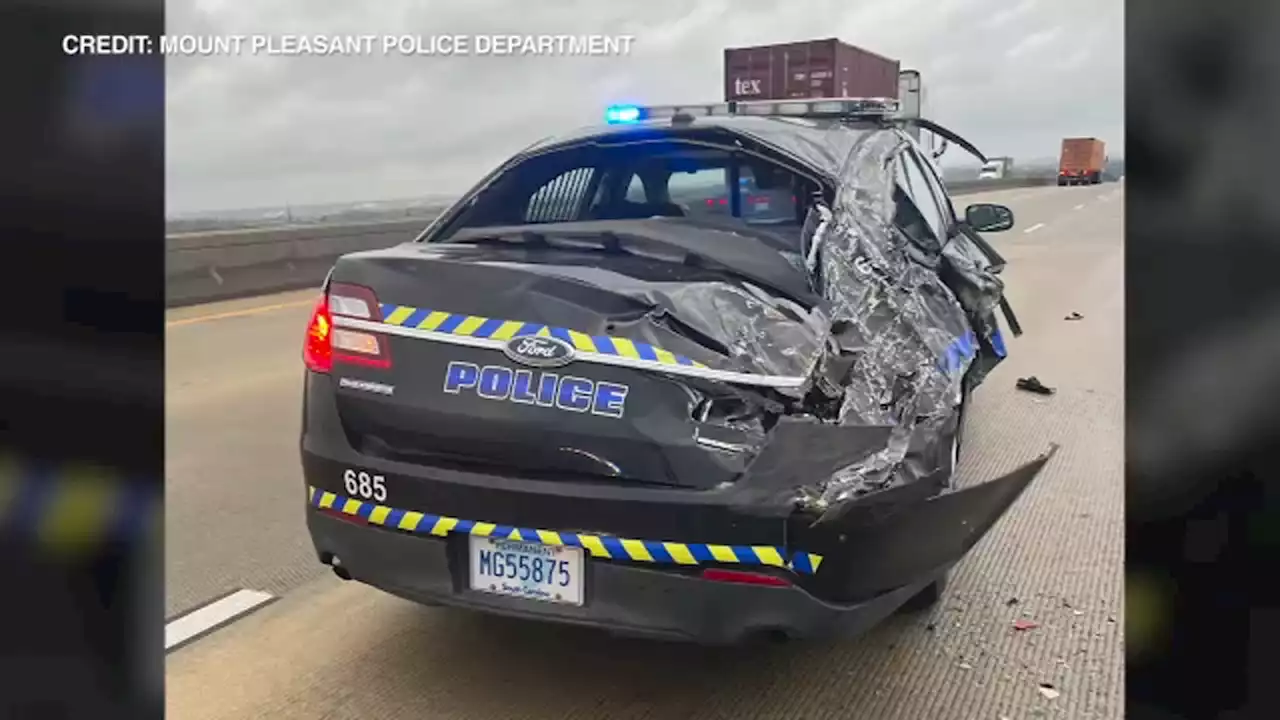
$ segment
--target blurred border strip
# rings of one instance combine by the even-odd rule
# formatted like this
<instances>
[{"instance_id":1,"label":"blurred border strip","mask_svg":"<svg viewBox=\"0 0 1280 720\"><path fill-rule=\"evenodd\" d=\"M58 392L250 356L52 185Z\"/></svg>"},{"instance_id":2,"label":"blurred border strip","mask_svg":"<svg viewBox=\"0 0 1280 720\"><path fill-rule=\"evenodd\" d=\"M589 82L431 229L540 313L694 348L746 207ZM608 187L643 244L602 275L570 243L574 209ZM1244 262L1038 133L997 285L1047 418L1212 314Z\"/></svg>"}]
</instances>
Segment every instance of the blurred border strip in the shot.
<instances>
[{"instance_id":1,"label":"blurred border strip","mask_svg":"<svg viewBox=\"0 0 1280 720\"><path fill-rule=\"evenodd\" d=\"M93 553L110 544L135 541L150 533L162 517L158 487L155 483L128 480L110 468L81 463L51 464L32 461L10 454L0 454L0 533L33 545L52 559L74 560Z\"/></svg>"}]
</instances>

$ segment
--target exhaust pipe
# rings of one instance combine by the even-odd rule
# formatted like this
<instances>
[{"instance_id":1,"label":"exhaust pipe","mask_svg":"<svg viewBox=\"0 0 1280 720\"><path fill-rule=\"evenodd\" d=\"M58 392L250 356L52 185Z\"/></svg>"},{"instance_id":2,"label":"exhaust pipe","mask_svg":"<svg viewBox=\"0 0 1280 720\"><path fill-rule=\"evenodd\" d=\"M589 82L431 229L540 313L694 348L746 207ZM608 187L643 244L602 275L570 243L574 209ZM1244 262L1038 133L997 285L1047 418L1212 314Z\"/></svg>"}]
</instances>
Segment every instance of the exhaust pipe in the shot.
<instances>
[{"instance_id":1,"label":"exhaust pipe","mask_svg":"<svg viewBox=\"0 0 1280 720\"><path fill-rule=\"evenodd\" d=\"M352 579L350 573L342 564L340 558L336 555L325 553L322 557L322 562L331 566L332 570L337 577L344 581L348 581Z\"/></svg>"}]
</instances>

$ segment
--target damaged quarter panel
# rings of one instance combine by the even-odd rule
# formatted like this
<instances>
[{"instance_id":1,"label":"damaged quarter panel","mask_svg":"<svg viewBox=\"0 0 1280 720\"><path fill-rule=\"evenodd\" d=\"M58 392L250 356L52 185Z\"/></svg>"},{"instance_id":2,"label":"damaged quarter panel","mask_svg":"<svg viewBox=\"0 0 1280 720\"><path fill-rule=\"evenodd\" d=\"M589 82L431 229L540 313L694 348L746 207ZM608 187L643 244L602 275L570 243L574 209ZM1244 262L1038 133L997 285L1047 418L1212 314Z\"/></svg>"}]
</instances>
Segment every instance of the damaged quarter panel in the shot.
<instances>
[{"instance_id":1,"label":"damaged quarter panel","mask_svg":"<svg viewBox=\"0 0 1280 720\"><path fill-rule=\"evenodd\" d=\"M911 259L907 237L894 225L893 172L886 170L900 147L898 137L888 133L873 135L853 148L843 170L841 186L831 210L832 218L809 244L818 246L817 268L832 321L840 325L839 352L848 357L848 369L839 380L844 390L837 421L846 427L883 426L890 428L886 446L867 458L839 469L804 499L811 506L820 510L872 491L930 476L941 466L939 448L955 431L955 414L961 398L961 381L973 357L972 330L963 308L935 270Z\"/></svg>"}]
</instances>

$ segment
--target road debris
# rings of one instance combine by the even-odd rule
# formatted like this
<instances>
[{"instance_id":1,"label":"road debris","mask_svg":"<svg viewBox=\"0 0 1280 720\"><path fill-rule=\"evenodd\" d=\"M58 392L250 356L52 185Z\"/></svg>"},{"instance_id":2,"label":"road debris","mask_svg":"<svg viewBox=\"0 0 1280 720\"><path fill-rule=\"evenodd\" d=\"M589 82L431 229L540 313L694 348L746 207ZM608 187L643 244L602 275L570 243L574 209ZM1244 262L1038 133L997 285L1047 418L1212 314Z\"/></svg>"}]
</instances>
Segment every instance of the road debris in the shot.
<instances>
[{"instance_id":1,"label":"road debris","mask_svg":"<svg viewBox=\"0 0 1280 720\"><path fill-rule=\"evenodd\" d=\"M1014 621L1013 626L1016 631L1024 631L1038 628L1040 624L1034 621L1026 619L1019 619Z\"/></svg>"},{"instance_id":2,"label":"road debris","mask_svg":"<svg viewBox=\"0 0 1280 720\"><path fill-rule=\"evenodd\" d=\"M1044 385L1038 378L1034 376L1023 378L1019 378L1015 384L1018 389L1043 395L1051 395L1055 393L1055 389Z\"/></svg>"},{"instance_id":3,"label":"road debris","mask_svg":"<svg viewBox=\"0 0 1280 720\"><path fill-rule=\"evenodd\" d=\"M1061 694L1051 683L1041 683L1038 689L1041 695L1050 700L1056 699Z\"/></svg>"},{"instance_id":4,"label":"road debris","mask_svg":"<svg viewBox=\"0 0 1280 720\"><path fill-rule=\"evenodd\" d=\"M1084 316L1078 312L1073 311L1073 312L1066 316L1063 320L1072 321L1082 320Z\"/></svg>"}]
</instances>

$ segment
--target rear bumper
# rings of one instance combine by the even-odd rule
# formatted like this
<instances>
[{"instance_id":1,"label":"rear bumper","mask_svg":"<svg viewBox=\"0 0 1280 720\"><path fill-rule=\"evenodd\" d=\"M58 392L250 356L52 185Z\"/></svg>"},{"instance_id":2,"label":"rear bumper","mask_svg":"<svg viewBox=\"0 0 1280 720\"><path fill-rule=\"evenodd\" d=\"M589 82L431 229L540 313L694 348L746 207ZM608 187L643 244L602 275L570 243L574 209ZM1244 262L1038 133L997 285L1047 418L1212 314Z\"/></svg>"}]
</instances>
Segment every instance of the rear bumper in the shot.
<instances>
[{"instance_id":1,"label":"rear bumper","mask_svg":"<svg viewBox=\"0 0 1280 720\"><path fill-rule=\"evenodd\" d=\"M308 376L300 454L308 496L307 522L320 562L339 564L355 580L422 603L462 606L495 613L606 628L625 633L729 644L771 630L797 637L831 633L855 634L878 622L957 563L1003 513L1047 462L1052 451L1000 478L958 491L939 491L945 477L922 478L834 506L818 520L797 510L788 494L773 491L801 463L833 460L821 452L797 461L795 448L771 458L763 454L752 463L768 481L706 491L639 488L605 483L551 482L400 463L362 454L348 443L337 414L329 378ZM569 606L479 593L469 589L469 535L580 546L590 550L583 573L584 606ZM858 429L783 424L775 428L775 440L841 449L870 440ZM734 584L701 578L701 570L713 567L780 574L795 583L786 587ZM356 475L365 479L364 502L346 496ZM319 510L341 506L342 520Z\"/></svg>"},{"instance_id":2,"label":"rear bumper","mask_svg":"<svg viewBox=\"0 0 1280 720\"><path fill-rule=\"evenodd\" d=\"M856 635L872 627L933 581L935 576L859 603L842 605L825 602L798 587L770 587L710 581L677 570L586 560L583 606L571 606L494 595L468 589L467 536L423 537L356 525L307 508L307 524L321 563L338 564L351 579L415 602L460 607L505 616L599 628L618 634L713 644L734 644L763 636L782 634L793 639L827 635Z\"/></svg>"}]
</instances>

